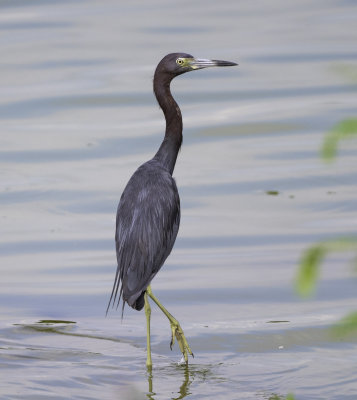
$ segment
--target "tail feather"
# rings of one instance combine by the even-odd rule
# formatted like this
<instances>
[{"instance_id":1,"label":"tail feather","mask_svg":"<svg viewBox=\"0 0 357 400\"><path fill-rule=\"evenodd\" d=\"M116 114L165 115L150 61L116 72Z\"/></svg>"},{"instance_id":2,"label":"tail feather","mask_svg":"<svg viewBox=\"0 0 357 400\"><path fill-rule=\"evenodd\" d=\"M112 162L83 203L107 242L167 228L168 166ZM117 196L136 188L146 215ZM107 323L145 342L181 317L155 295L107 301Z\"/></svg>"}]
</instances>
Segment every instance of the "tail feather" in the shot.
<instances>
[{"instance_id":1,"label":"tail feather","mask_svg":"<svg viewBox=\"0 0 357 400\"><path fill-rule=\"evenodd\" d=\"M132 306L135 310L140 311L144 307L145 301L145 291L143 291Z\"/></svg>"}]
</instances>

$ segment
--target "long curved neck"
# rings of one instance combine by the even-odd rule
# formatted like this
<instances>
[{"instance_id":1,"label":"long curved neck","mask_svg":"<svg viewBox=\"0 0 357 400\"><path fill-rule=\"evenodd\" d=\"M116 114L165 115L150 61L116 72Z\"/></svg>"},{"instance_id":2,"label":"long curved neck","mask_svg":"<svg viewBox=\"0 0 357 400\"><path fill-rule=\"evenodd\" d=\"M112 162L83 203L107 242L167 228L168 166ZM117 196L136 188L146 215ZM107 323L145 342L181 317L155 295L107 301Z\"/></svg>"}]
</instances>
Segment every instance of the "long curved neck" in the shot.
<instances>
[{"instance_id":1,"label":"long curved neck","mask_svg":"<svg viewBox=\"0 0 357 400\"><path fill-rule=\"evenodd\" d=\"M154 158L154 159L159 161L172 174L174 169L178 153L182 143L182 117L180 109L173 97L172 97L170 89L170 84L173 77L164 73L157 69L155 72L154 81L154 92L158 102L163 111L165 117L166 123L165 137L161 145Z\"/></svg>"}]
</instances>

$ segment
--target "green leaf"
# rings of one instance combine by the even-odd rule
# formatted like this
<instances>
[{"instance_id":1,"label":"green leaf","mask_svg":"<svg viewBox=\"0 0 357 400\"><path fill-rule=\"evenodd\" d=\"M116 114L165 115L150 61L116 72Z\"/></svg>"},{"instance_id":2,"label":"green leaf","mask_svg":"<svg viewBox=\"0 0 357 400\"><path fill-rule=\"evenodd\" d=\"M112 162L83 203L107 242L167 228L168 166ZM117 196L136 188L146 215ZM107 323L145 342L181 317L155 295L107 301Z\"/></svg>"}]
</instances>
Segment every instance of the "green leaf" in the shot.
<instances>
[{"instance_id":1,"label":"green leaf","mask_svg":"<svg viewBox=\"0 0 357 400\"><path fill-rule=\"evenodd\" d=\"M336 324L332 327L332 332L333 336L340 338L340 337L344 337L351 334L357 334L357 311L356 311L347 315L343 318Z\"/></svg>"},{"instance_id":2,"label":"green leaf","mask_svg":"<svg viewBox=\"0 0 357 400\"><path fill-rule=\"evenodd\" d=\"M354 135L357 135L357 118L347 119L342 121L333 127L333 129L327 133L325 137L324 142L322 146L321 153L322 158L326 161L332 161L336 157L338 144L341 140Z\"/></svg>"},{"instance_id":3,"label":"green leaf","mask_svg":"<svg viewBox=\"0 0 357 400\"><path fill-rule=\"evenodd\" d=\"M281 396L276 394L272 394L269 398L268 400L295 400L295 398L293 394L289 394L285 397L286 396Z\"/></svg>"},{"instance_id":4,"label":"green leaf","mask_svg":"<svg viewBox=\"0 0 357 400\"><path fill-rule=\"evenodd\" d=\"M304 252L298 271L296 282L296 288L298 293L302 296L307 296L311 294L315 288L317 279L319 274L319 268L321 263L324 258L326 252L323 243L321 243L311 247Z\"/></svg>"},{"instance_id":5,"label":"green leaf","mask_svg":"<svg viewBox=\"0 0 357 400\"><path fill-rule=\"evenodd\" d=\"M342 237L334 240L321 242L314 245L307 249L303 254L298 271L296 281L296 291L302 296L308 296L314 291L319 273L320 265L328 253L335 252L348 251L352 250L357 251L357 237Z\"/></svg>"}]
</instances>

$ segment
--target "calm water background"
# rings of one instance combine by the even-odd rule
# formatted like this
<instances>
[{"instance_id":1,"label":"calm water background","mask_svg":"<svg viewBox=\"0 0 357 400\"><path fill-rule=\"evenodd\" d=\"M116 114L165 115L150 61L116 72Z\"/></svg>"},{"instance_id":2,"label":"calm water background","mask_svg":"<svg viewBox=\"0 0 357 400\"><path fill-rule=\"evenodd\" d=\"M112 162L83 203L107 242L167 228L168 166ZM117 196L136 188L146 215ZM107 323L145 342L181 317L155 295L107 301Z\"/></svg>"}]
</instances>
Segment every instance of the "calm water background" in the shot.
<instances>
[{"instance_id":1,"label":"calm water background","mask_svg":"<svg viewBox=\"0 0 357 400\"><path fill-rule=\"evenodd\" d=\"M326 260L315 298L303 301L294 294L292 283L303 249L318 240L356 233L357 185L356 141L343 142L336 163L326 166L318 157L324 134L339 120L357 115L357 4L353 1L246 2L234 1L80 1L3 0L0 4L1 93L0 102L0 230L0 399L273 399L293 391L298 399L357 399L357 338L335 340L329 334L329 326L357 307L357 284L350 269L351 254L332 255ZM211 69L182 76L173 83L173 91L184 115L184 143L175 171L182 202L182 223L175 249L152 286L155 293L182 324L195 356L187 369L176 364L180 357L178 346L169 351L169 326L164 316L153 305L152 328L154 370L152 380L145 371L146 347L145 315L126 308L123 323L119 311L104 315L115 272L114 225L117 202L126 182L138 165L152 157L162 140L163 118L152 94L152 78L155 65L167 52L184 51L200 57L238 61L239 68ZM40 320L61 320L73 323L44 323ZM267 195L268 190L278 191L278 195Z\"/></svg>"}]
</instances>

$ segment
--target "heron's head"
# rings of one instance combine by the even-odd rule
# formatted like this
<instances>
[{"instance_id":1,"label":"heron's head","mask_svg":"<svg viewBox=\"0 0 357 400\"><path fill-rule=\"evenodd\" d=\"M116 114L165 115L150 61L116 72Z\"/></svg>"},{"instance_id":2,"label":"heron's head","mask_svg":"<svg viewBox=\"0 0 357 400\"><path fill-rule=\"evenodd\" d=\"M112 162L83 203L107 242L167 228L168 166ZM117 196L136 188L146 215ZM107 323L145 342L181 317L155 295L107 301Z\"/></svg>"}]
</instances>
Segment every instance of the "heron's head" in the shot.
<instances>
[{"instance_id":1,"label":"heron's head","mask_svg":"<svg viewBox=\"0 0 357 400\"><path fill-rule=\"evenodd\" d=\"M236 63L227 61L217 60L213 60L196 58L189 54L183 53L172 53L165 56L159 63L157 68L157 72L168 74L172 76L172 78L183 73L200 69L210 67L214 67L233 66L237 65Z\"/></svg>"}]
</instances>

